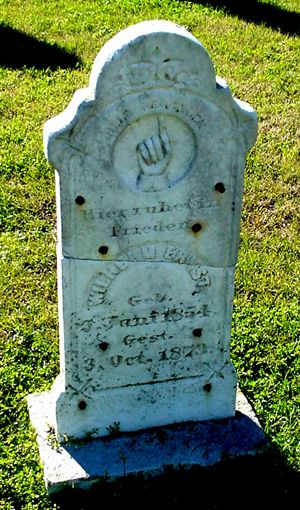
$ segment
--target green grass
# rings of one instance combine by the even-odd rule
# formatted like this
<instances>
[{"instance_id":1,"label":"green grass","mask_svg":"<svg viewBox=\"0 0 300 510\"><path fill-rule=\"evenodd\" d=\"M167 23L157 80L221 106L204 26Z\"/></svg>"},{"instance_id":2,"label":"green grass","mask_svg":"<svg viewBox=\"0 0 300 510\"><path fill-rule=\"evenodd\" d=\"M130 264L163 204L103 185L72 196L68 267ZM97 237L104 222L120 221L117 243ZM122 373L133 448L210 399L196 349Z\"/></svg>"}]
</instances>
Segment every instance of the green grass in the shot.
<instances>
[{"instance_id":1,"label":"green grass","mask_svg":"<svg viewBox=\"0 0 300 510\"><path fill-rule=\"evenodd\" d=\"M232 340L232 357L237 368L240 384L254 408L271 442L280 452L286 465L300 472L299 375L299 335L300 325L299 302L300 284L299 199L300 195L299 172L299 37L270 26L272 21L257 23L230 14L229 10L184 1L152 0L97 0L0 0L0 22L48 44L78 56L78 63L71 68L26 65L26 60L14 68L8 57L0 69L0 161L1 289L0 388L1 396L0 419L2 430L0 442L0 510L53 508L45 493L36 442L29 423L25 400L26 394L49 388L58 372L58 339L55 248L55 204L54 173L43 155L42 130L45 121L61 111L67 105L76 89L87 85L93 60L104 43L122 28L147 19L168 19L186 27L202 42L210 54L218 74L227 80L234 95L249 102L259 112L259 138L248 157L241 228L241 243L236 278ZM272 0L263 4L300 13L299 0Z\"/></svg>"}]
</instances>

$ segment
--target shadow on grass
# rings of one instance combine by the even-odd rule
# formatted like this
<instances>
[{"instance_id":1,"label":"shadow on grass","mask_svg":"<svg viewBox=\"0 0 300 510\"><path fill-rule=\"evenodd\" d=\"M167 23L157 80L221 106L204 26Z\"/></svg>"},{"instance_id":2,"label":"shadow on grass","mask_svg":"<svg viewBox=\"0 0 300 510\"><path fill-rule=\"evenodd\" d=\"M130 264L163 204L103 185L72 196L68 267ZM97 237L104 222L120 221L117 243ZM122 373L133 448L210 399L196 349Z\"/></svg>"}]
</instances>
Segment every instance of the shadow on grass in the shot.
<instances>
[{"instance_id":1,"label":"shadow on grass","mask_svg":"<svg viewBox=\"0 0 300 510\"><path fill-rule=\"evenodd\" d=\"M261 24L289 35L299 35L300 31L300 14L286 10L278 6L273 5L261 2L258 0L190 0L191 2L217 8L224 8L225 12L231 15L237 16L246 21Z\"/></svg>"},{"instance_id":2,"label":"shadow on grass","mask_svg":"<svg viewBox=\"0 0 300 510\"><path fill-rule=\"evenodd\" d=\"M97 508L147 508L186 509L191 508L205 510L231 510L250 509L263 510L270 509L275 510L292 509L299 493L299 478L296 473L281 463L276 456L269 454L262 456L241 458L223 462L214 466L203 468L195 468L189 471L168 471L163 475L156 478L141 478L127 476L111 484L108 489L98 485L88 490L69 489L61 494L52 497L52 502L58 504L58 510L91 510Z\"/></svg>"},{"instance_id":3,"label":"shadow on grass","mask_svg":"<svg viewBox=\"0 0 300 510\"><path fill-rule=\"evenodd\" d=\"M54 70L60 68L74 68L80 65L81 61L76 55L61 48L57 45L48 43L37 39L3 23L0 23L0 66L12 69L17 69L25 67L39 69L49 69Z\"/></svg>"}]
</instances>

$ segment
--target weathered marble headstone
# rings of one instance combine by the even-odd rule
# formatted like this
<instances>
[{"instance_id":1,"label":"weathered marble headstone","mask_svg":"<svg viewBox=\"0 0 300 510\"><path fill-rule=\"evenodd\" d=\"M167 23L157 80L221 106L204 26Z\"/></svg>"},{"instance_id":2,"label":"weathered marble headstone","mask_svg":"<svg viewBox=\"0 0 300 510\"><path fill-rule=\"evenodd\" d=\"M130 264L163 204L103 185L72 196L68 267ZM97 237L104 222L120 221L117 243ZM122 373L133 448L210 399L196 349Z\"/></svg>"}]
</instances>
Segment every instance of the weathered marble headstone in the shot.
<instances>
[{"instance_id":1,"label":"weathered marble headstone","mask_svg":"<svg viewBox=\"0 0 300 510\"><path fill-rule=\"evenodd\" d=\"M244 166L246 153L255 141L257 126L256 114L247 103L233 99L226 83L215 75L211 60L202 45L184 29L168 22L155 21L142 23L122 31L104 46L95 60L88 89L78 90L66 111L46 123L44 133L46 156L57 170L59 319L61 370L51 392L52 416L50 420L60 441L66 438L102 437L115 430L130 431L179 422L208 420L234 416L236 400L236 375L229 353L231 316L235 265L237 260Z\"/></svg>"}]
</instances>

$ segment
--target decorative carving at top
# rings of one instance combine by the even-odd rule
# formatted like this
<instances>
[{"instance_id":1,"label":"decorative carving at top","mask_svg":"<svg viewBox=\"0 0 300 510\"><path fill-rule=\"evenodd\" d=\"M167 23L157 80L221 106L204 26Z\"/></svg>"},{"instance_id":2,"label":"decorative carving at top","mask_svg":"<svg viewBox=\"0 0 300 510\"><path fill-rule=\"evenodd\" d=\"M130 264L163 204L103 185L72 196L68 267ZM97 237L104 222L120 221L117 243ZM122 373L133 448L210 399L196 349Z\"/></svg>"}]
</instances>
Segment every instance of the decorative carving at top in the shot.
<instances>
[{"instance_id":1,"label":"decorative carving at top","mask_svg":"<svg viewBox=\"0 0 300 510\"><path fill-rule=\"evenodd\" d=\"M201 82L199 74L194 72L191 66L188 66L187 61L161 57L161 55L154 55L152 61L137 62L128 66L127 83L123 81L121 85L123 94L140 92L143 89L174 87L179 90L185 91L189 91L193 93L199 93L201 86ZM120 82L112 88L112 94L116 88L120 91Z\"/></svg>"}]
</instances>

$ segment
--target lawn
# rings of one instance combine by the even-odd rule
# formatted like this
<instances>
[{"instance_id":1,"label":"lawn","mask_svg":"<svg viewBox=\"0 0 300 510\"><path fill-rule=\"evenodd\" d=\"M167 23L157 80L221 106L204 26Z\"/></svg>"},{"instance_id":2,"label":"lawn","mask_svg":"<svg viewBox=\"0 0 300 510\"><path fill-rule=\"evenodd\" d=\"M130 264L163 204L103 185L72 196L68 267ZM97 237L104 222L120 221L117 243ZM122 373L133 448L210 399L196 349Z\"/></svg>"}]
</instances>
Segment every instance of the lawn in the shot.
<instances>
[{"instance_id":1,"label":"lawn","mask_svg":"<svg viewBox=\"0 0 300 510\"><path fill-rule=\"evenodd\" d=\"M259 131L257 143L248 156L245 177L239 258L236 275L232 337L232 355L238 374L240 386L251 403L266 433L284 465L292 472L300 472L299 338L300 324L299 301L300 250L299 231L300 164L299 129L300 106L299 83L299 50L300 0L249 1L242 8L237 1L194 2L163 0L0 0L0 193L1 257L0 418L1 425L0 454L0 510L48 510L53 507L45 492L35 437L29 423L25 398L27 394L50 388L59 368L55 241L56 220L54 174L43 153L42 132L44 121L64 110L76 89L87 86L93 60L104 43L122 28L147 19L166 19L184 26L204 44L214 62L217 74L226 79L234 96L249 102L258 113Z\"/></svg>"}]
</instances>

